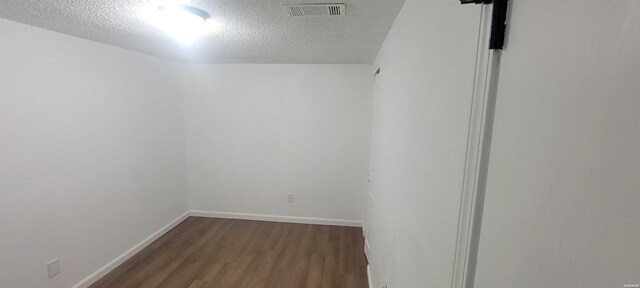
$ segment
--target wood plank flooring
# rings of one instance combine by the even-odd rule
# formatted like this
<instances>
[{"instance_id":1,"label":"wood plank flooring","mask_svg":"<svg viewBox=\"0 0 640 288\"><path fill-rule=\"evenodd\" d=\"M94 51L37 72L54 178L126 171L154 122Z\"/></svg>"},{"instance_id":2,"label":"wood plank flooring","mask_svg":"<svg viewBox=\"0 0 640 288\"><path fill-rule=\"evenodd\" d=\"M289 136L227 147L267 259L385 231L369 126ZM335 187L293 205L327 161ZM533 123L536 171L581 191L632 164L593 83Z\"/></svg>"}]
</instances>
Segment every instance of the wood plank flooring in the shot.
<instances>
[{"instance_id":1,"label":"wood plank flooring","mask_svg":"<svg viewBox=\"0 0 640 288\"><path fill-rule=\"evenodd\" d=\"M366 267L367 263L363 251L363 241L361 228L251 221L190 217L94 284L89 288L143 288L156 287L179 288L224 288L229 287L240 288L296 288L307 287L330 288L367 288Z\"/></svg>"}]
</instances>

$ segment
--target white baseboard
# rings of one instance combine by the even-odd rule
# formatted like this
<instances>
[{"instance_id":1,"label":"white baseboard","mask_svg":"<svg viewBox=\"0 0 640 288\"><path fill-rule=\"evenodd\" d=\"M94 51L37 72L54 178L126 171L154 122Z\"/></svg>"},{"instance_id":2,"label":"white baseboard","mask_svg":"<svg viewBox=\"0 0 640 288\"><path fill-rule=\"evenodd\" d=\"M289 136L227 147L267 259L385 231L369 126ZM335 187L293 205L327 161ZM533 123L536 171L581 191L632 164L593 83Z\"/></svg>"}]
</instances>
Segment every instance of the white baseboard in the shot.
<instances>
[{"instance_id":1,"label":"white baseboard","mask_svg":"<svg viewBox=\"0 0 640 288\"><path fill-rule=\"evenodd\" d=\"M310 224L357 227L362 227L362 222L358 221L331 219L283 216L261 215L251 214L205 211L191 210L184 213L139 243L100 268L73 286L71 288L87 288L104 276L136 254L175 227L190 216L199 217L234 219L264 221L289 223Z\"/></svg>"},{"instance_id":2,"label":"white baseboard","mask_svg":"<svg viewBox=\"0 0 640 288\"><path fill-rule=\"evenodd\" d=\"M302 217L284 216L265 215L251 214L239 213L221 212L209 211L191 210L191 216L198 217L220 218L231 219L248 220L263 221L289 223L307 224L328 225L337 226L358 227L362 227L363 225L362 221L333 219L315 218Z\"/></svg>"},{"instance_id":3,"label":"white baseboard","mask_svg":"<svg viewBox=\"0 0 640 288\"><path fill-rule=\"evenodd\" d=\"M148 237L111 261L99 269L76 284L71 288L86 288L88 287L107 274L133 256L176 226L190 216L190 211L187 211L171 222L158 230Z\"/></svg>"},{"instance_id":4,"label":"white baseboard","mask_svg":"<svg viewBox=\"0 0 640 288\"><path fill-rule=\"evenodd\" d=\"M372 278L371 273L370 265L367 265L367 270L368 286L369 288L373 288Z\"/></svg>"}]
</instances>

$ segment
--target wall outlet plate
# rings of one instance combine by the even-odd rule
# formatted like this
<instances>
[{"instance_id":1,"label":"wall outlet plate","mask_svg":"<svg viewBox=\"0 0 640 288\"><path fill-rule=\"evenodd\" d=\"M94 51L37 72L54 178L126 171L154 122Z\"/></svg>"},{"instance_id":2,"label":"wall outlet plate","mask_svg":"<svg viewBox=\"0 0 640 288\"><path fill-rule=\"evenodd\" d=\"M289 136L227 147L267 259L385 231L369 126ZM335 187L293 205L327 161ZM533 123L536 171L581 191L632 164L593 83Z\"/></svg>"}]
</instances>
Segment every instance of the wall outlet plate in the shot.
<instances>
[{"instance_id":1,"label":"wall outlet plate","mask_svg":"<svg viewBox=\"0 0 640 288\"><path fill-rule=\"evenodd\" d=\"M47 263L47 267L49 279L54 277L60 273L60 263L58 258L55 259L51 261L52 262Z\"/></svg>"},{"instance_id":2,"label":"wall outlet plate","mask_svg":"<svg viewBox=\"0 0 640 288\"><path fill-rule=\"evenodd\" d=\"M295 201L295 195L293 194L288 194L288 202L290 203L294 203Z\"/></svg>"}]
</instances>

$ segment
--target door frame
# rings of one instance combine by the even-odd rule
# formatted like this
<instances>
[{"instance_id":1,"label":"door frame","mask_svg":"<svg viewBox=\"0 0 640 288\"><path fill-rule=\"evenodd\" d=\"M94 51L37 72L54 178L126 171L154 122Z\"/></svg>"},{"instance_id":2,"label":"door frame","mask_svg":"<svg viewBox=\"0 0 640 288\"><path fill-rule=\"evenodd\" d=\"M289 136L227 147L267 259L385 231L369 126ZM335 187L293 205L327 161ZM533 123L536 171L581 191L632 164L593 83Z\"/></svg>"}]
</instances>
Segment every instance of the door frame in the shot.
<instances>
[{"instance_id":1,"label":"door frame","mask_svg":"<svg viewBox=\"0 0 640 288\"><path fill-rule=\"evenodd\" d=\"M478 31L478 39L476 61L476 68L473 87L472 104L470 111L470 115L467 148L460 205L458 229L455 252L452 288L473 288L474 282L480 232L489 159L498 80L501 55L501 50L488 50L491 33L492 10L490 5L482 5L480 21Z\"/></svg>"}]
</instances>

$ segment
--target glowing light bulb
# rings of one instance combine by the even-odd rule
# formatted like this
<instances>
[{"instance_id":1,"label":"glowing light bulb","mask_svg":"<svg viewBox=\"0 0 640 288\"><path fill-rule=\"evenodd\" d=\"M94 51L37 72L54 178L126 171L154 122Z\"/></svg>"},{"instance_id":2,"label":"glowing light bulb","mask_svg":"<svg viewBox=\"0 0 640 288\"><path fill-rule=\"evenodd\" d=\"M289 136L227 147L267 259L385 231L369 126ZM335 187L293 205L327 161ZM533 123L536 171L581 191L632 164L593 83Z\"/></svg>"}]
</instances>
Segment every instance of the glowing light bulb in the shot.
<instances>
[{"instance_id":1,"label":"glowing light bulb","mask_svg":"<svg viewBox=\"0 0 640 288\"><path fill-rule=\"evenodd\" d=\"M220 24L209 18L209 14L202 10L188 5L161 5L152 10L145 11L143 16L148 21L154 24L164 31L169 34L183 44L190 44L200 37L208 33L214 32L220 28Z\"/></svg>"}]
</instances>

